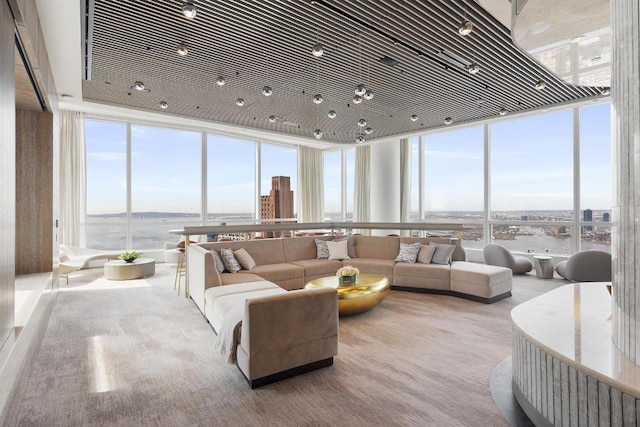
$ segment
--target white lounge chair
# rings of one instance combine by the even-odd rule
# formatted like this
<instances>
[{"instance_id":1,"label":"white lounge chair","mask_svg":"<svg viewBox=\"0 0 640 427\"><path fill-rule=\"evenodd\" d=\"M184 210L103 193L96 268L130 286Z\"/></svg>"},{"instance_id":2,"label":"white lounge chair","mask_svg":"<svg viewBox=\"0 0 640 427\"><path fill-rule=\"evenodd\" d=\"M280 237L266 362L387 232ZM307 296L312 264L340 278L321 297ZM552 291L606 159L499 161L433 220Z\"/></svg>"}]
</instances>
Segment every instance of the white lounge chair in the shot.
<instances>
[{"instance_id":1,"label":"white lounge chair","mask_svg":"<svg viewBox=\"0 0 640 427\"><path fill-rule=\"evenodd\" d=\"M91 262L96 260L117 258L123 252L106 251L60 245L61 257L60 255L59 272L62 275L66 275L66 281L68 285L68 274L89 267Z\"/></svg>"}]
</instances>

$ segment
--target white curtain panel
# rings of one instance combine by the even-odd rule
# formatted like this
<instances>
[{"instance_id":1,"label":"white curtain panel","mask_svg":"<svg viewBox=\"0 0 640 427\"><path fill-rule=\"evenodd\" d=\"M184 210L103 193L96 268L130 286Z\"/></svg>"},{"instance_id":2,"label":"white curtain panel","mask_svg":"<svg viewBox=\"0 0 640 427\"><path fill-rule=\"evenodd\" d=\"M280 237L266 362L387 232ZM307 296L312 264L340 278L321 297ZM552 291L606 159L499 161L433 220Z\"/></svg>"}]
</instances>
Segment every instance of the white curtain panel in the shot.
<instances>
[{"instance_id":1,"label":"white curtain panel","mask_svg":"<svg viewBox=\"0 0 640 427\"><path fill-rule=\"evenodd\" d=\"M323 154L322 150L317 149L304 146L298 146L298 221L307 223L312 222L322 222L324 219L324 189L323 166Z\"/></svg>"},{"instance_id":2,"label":"white curtain panel","mask_svg":"<svg viewBox=\"0 0 640 427\"><path fill-rule=\"evenodd\" d=\"M354 216L353 220L357 222L370 222L370 183L371 179L370 170L370 164L371 154L370 146L359 146L355 148L355 177L354 200Z\"/></svg>"},{"instance_id":3,"label":"white curtain panel","mask_svg":"<svg viewBox=\"0 0 640 427\"><path fill-rule=\"evenodd\" d=\"M400 140L400 216L401 222L409 222L411 202L411 144L409 139L404 138Z\"/></svg>"},{"instance_id":4,"label":"white curtain panel","mask_svg":"<svg viewBox=\"0 0 640 427\"><path fill-rule=\"evenodd\" d=\"M69 246L85 246L85 237L82 231L86 215L86 163L83 113L61 110L60 119L61 136L60 141L60 214L59 229L60 243Z\"/></svg>"}]
</instances>

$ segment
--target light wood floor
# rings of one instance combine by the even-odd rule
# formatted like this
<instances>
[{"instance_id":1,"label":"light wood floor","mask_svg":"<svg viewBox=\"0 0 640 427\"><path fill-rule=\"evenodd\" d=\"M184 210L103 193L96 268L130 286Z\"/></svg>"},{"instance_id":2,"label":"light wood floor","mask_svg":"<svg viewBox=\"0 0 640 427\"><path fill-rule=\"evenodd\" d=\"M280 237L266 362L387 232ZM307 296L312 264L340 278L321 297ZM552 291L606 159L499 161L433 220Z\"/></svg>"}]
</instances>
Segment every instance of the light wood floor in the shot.
<instances>
[{"instance_id":1,"label":"light wood floor","mask_svg":"<svg viewBox=\"0 0 640 427\"><path fill-rule=\"evenodd\" d=\"M74 277L68 286L62 285L48 325L31 363L25 369L0 420L0 425L56 426L114 425L245 426L406 426L507 426L489 391L489 377L494 367L511 354L510 310L518 304L566 283L561 279L539 280L532 274L515 277L513 297L490 305L444 296L392 291L386 300L370 312L341 319L339 353L333 366L251 391L236 366L225 364L213 353L214 334L193 303L173 291L174 268L160 263L153 278L120 282L103 280L102 269L92 269Z\"/></svg>"}]
</instances>

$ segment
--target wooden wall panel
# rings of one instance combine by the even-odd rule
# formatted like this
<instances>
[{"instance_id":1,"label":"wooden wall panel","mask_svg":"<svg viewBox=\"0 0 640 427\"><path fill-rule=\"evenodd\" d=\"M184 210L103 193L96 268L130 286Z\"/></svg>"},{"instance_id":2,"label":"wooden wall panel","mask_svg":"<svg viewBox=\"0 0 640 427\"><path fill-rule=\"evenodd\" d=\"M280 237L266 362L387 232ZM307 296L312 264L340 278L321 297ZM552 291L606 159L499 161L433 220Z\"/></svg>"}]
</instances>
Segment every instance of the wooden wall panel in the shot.
<instances>
[{"instance_id":1,"label":"wooden wall panel","mask_svg":"<svg viewBox=\"0 0 640 427\"><path fill-rule=\"evenodd\" d=\"M14 29L13 20L6 1L0 1L0 182L2 186L0 193L0 349L11 334L14 328L15 270L15 248L14 244L15 218L15 120Z\"/></svg>"},{"instance_id":2,"label":"wooden wall panel","mask_svg":"<svg viewBox=\"0 0 640 427\"><path fill-rule=\"evenodd\" d=\"M16 268L16 274L23 274L52 271L53 241L51 232L53 225L53 174L52 170L53 154L53 122L51 113L16 110Z\"/></svg>"}]
</instances>

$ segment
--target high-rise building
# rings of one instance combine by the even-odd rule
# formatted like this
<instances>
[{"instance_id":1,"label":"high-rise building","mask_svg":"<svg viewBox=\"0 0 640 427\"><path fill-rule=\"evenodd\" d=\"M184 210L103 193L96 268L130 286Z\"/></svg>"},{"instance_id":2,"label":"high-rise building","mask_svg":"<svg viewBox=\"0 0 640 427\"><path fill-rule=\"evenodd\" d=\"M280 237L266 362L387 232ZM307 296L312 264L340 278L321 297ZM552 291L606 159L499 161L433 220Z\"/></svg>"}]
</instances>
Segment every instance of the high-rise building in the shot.
<instances>
[{"instance_id":1,"label":"high-rise building","mask_svg":"<svg viewBox=\"0 0 640 427\"><path fill-rule=\"evenodd\" d=\"M261 195L261 219L278 218L294 218L293 201L294 197L293 192L290 188L290 177L284 176L276 176L272 178L272 186L269 195ZM272 233L274 234L267 237L276 237L280 235L280 233Z\"/></svg>"},{"instance_id":2,"label":"high-rise building","mask_svg":"<svg viewBox=\"0 0 640 427\"><path fill-rule=\"evenodd\" d=\"M604 212L606 213L603 213L602 221L605 222L610 222L610 214L608 212Z\"/></svg>"},{"instance_id":3,"label":"high-rise building","mask_svg":"<svg viewBox=\"0 0 640 427\"><path fill-rule=\"evenodd\" d=\"M591 209L585 209L583 212L583 221L588 222L594 221L593 220L593 213ZM586 225L582 227L582 233L593 230L593 226L589 225Z\"/></svg>"}]
</instances>

